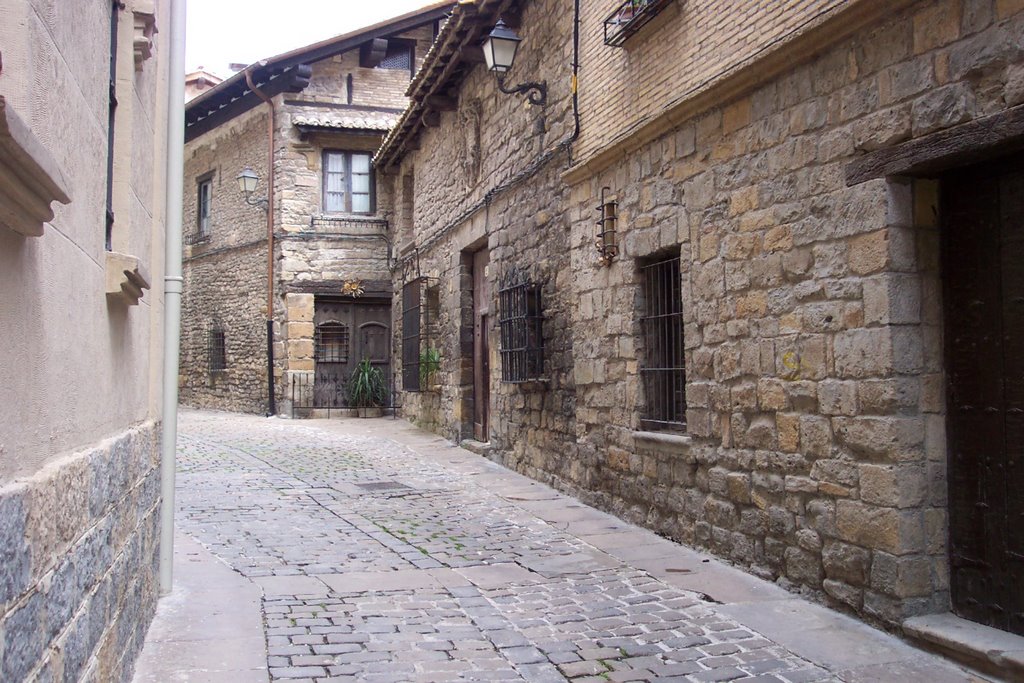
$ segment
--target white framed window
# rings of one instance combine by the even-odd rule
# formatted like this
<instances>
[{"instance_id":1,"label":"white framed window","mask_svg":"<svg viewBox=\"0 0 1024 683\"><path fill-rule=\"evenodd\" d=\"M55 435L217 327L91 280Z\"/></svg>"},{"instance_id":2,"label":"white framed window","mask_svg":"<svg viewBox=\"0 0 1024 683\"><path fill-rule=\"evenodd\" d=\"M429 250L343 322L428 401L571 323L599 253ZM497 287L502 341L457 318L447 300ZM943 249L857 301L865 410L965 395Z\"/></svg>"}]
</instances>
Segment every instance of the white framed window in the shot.
<instances>
[{"instance_id":1,"label":"white framed window","mask_svg":"<svg viewBox=\"0 0 1024 683\"><path fill-rule=\"evenodd\" d=\"M208 177L200 179L197 183L197 227L196 231L199 238L208 238L210 235L210 224L212 193L212 178Z\"/></svg>"},{"instance_id":2,"label":"white framed window","mask_svg":"<svg viewBox=\"0 0 1024 683\"><path fill-rule=\"evenodd\" d=\"M325 150L323 160L323 213L373 213L375 200L370 162L372 156L368 153L362 153L331 150Z\"/></svg>"}]
</instances>

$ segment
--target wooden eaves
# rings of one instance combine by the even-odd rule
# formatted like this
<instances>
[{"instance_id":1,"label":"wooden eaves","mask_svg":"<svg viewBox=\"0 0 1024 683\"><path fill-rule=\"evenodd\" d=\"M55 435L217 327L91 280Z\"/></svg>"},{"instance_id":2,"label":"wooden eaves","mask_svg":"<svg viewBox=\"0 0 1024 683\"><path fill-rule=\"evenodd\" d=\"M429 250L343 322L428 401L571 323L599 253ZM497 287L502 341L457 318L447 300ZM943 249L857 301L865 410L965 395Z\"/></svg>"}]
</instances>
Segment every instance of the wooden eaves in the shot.
<instances>
[{"instance_id":1,"label":"wooden eaves","mask_svg":"<svg viewBox=\"0 0 1024 683\"><path fill-rule=\"evenodd\" d=\"M374 157L374 165L379 169L391 171L407 150L416 148L418 135L423 128L439 125L441 112L455 110L458 100L458 87L471 70L484 59L480 45L485 35L501 17L515 21L514 17L518 17L518 4L516 0L460 0L453 9L450 18L435 41L406 92L411 101L395 126L384 140Z\"/></svg>"}]
</instances>

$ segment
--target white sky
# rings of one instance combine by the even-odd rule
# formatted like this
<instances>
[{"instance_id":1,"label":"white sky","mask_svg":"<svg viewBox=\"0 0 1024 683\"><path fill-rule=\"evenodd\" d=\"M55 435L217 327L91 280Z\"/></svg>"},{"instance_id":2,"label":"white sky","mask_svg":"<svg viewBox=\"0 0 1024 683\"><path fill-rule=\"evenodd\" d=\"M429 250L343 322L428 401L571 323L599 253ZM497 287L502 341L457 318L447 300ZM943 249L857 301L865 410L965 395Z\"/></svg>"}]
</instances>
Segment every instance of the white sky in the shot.
<instances>
[{"instance_id":1,"label":"white sky","mask_svg":"<svg viewBox=\"0 0 1024 683\"><path fill-rule=\"evenodd\" d=\"M187 9L186 68L190 71L202 66L208 71L225 78L231 75L228 64L237 62L247 64L363 27L433 4L433 0L189 0Z\"/></svg>"}]
</instances>

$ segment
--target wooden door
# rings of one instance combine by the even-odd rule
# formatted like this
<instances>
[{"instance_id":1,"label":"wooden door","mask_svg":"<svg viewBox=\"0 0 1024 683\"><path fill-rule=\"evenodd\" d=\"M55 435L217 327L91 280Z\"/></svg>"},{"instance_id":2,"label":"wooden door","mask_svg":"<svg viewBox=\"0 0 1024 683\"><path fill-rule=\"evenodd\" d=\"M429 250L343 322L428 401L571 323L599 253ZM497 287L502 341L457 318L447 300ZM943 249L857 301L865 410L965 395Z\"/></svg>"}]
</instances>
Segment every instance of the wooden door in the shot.
<instances>
[{"instance_id":1,"label":"wooden door","mask_svg":"<svg viewBox=\"0 0 1024 683\"><path fill-rule=\"evenodd\" d=\"M1020 158L1013 164L1002 163L963 169L942 179L942 243L947 393L947 418L951 588L954 611L964 618L1024 635L1024 448L1024 173Z\"/></svg>"},{"instance_id":2,"label":"wooden door","mask_svg":"<svg viewBox=\"0 0 1024 683\"><path fill-rule=\"evenodd\" d=\"M340 407L345 405L347 397L347 384L356 365L364 358L368 358L373 365L381 369L387 382L390 387L390 365L389 340L390 304L382 302L355 302L347 300L322 299L318 297L315 303L315 360L314 405L318 407Z\"/></svg>"},{"instance_id":3,"label":"wooden door","mask_svg":"<svg viewBox=\"0 0 1024 683\"><path fill-rule=\"evenodd\" d=\"M489 389L490 379L488 333L488 324L490 293L489 283L486 273L489 257L487 250L480 250L473 255L472 273L473 277L473 371L474 383L473 418L474 438L478 441L485 442L489 440Z\"/></svg>"}]
</instances>

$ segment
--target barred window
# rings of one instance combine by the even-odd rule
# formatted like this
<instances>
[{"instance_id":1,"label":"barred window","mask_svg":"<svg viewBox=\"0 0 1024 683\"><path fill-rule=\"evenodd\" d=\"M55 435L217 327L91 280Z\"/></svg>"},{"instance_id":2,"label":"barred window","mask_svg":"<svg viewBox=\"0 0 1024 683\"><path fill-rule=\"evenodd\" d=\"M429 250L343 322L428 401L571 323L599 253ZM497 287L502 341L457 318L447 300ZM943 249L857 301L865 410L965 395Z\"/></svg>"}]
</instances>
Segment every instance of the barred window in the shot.
<instances>
[{"instance_id":1,"label":"barred window","mask_svg":"<svg viewBox=\"0 0 1024 683\"><path fill-rule=\"evenodd\" d=\"M220 325L215 323L210 329L208 335L208 359L210 372L218 372L227 370L226 343L226 335L224 330Z\"/></svg>"},{"instance_id":2,"label":"barred window","mask_svg":"<svg viewBox=\"0 0 1024 683\"><path fill-rule=\"evenodd\" d=\"M641 281L643 289L643 315L641 319L644 350L641 372L645 400L641 420L642 428L653 429L685 430L686 409L683 323L680 266L680 259L677 255L649 262L641 266Z\"/></svg>"},{"instance_id":3,"label":"barred window","mask_svg":"<svg viewBox=\"0 0 1024 683\"><path fill-rule=\"evenodd\" d=\"M347 325L335 322L328 322L318 325L315 331L315 358L316 362L333 363L347 363L349 358L350 338L350 332Z\"/></svg>"},{"instance_id":4,"label":"barred window","mask_svg":"<svg viewBox=\"0 0 1024 683\"><path fill-rule=\"evenodd\" d=\"M405 284L402 290L402 367L403 387L404 391L420 391L420 353L422 294L422 278L417 278Z\"/></svg>"},{"instance_id":5,"label":"barred window","mask_svg":"<svg viewBox=\"0 0 1024 683\"><path fill-rule=\"evenodd\" d=\"M543 378L542 300L540 286L523 279L513 277L499 292L500 319L500 353L502 361L502 382L520 383Z\"/></svg>"}]
</instances>

